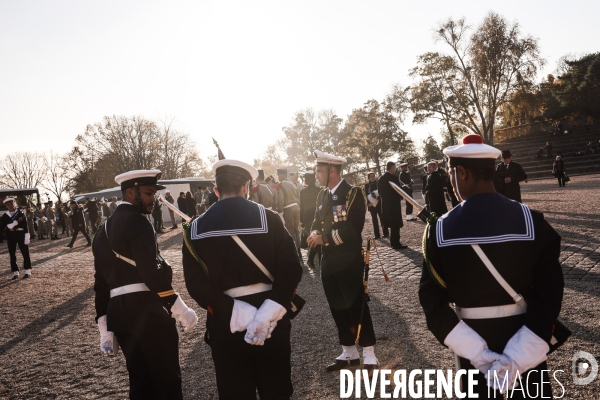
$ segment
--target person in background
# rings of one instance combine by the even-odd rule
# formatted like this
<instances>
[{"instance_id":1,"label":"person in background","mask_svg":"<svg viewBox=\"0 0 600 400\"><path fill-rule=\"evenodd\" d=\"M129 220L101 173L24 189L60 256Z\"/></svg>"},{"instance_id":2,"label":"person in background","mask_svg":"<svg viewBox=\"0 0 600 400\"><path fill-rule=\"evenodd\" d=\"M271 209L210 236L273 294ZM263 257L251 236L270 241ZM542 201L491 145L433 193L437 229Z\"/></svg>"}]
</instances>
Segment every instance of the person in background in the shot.
<instances>
[{"instance_id":1,"label":"person in background","mask_svg":"<svg viewBox=\"0 0 600 400\"><path fill-rule=\"evenodd\" d=\"M26 215L28 226L28 230L30 234L30 239L32 239L36 237L35 232L35 219L34 210L31 206L27 208Z\"/></svg>"},{"instance_id":2,"label":"person in background","mask_svg":"<svg viewBox=\"0 0 600 400\"><path fill-rule=\"evenodd\" d=\"M49 234L51 240L58 240L56 224L56 214L55 209L53 205L53 201L48 201L44 212L46 219L46 229Z\"/></svg>"},{"instance_id":3,"label":"person in background","mask_svg":"<svg viewBox=\"0 0 600 400\"><path fill-rule=\"evenodd\" d=\"M401 188L411 197L413 197L413 191L412 186L414 182L411 177L408 167L408 162L400 161L400 165L401 171L398 176L401 184ZM406 205L406 220L409 221L414 219L413 214L412 216L413 210L413 205L410 203L405 201Z\"/></svg>"},{"instance_id":4,"label":"person in background","mask_svg":"<svg viewBox=\"0 0 600 400\"><path fill-rule=\"evenodd\" d=\"M389 161L386 165L386 173L378 179L378 191L381 201L382 224L390 230L390 244L392 248L398 250L407 248L407 245L400 243L400 230L403 226L401 206L401 201L402 197L392 187L389 183L392 182L400 187L400 182L397 176L395 176L396 166L395 162Z\"/></svg>"},{"instance_id":5,"label":"person in background","mask_svg":"<svg viewBox=\"0 0 600 400\"><path fill-rule=\"evenodd\" d=\"M88 202L87 206L87 210L89 214L89 218L91 230L92 230L92 234L95 234L97 230L98 224L99 213L97 199L95 196L91 201Z\"/></svg>"},{"instance_id":6,"label":"person in background","mask_svg":"<svg viewBox=\"0 0 600 400\"><path fill-rule=\"evenodd\" d=\"M219 199L216 192L217 190L216 186L214 186L213 189L213 191L209 192L207 196L207 209L219 200Z\"/></svg>"},{"instance_id":7,"label":"person in background","mask_svg":"<svg viewBox=\"0 0 600 400\"><path fill-rule=\"evenodd\" d=\"M300 217L299 192L296 184L289 180L287 169L281 168L276 170L281 183L281 184L277 194L277 212L281 213L285 222L285 226L296 244L298 256L301 262L303 258L300 249L300 239L299 235L300 227Z\"/></svg>"},{"instance_id":8,"label":"person in background","mask_svg":"<svg viewBox=\"0 0 600 400\"><path fill-rule=\"evenodd\" d=\"M427 166L429 174L427 179L426 190L427 204L430 212L435 213L437 217L440 217L448 211L446 203L444 188L445 180L441 172L438 168L438 165L436 161L430 161Z\"/></svg>"},{"instance_id":9,"label":"person in background","mask_svg":"<svg viewBox=\"0 0 600 400\"><path fill-rule=\"evenodd\" d=\"M63 203L59 200L56 205L55 212L57 219L58 227L59 225L62 229L62 230L61 234L65 234L65 229L66 229Z\"/></svg>"},{"instance_id":10,"label":"person in background","mask_svg":"<svg viewBox=\"0 0 600 400\"><path fill-rule=\"evenodd\" d=\"M69 206L68 202L63 205L62 209L65 220L65 229L67 237L71 237L73 235L72 214L71 210Z\"/></svg>"},{"instance_id":11,"label":"person in background","mask_svg":"<svg viewBox=\"0 0 600 400\"><path fill-rule=\"evenodd\" d=\"M423 167L423 173L421 177L422 185L422 190L421 190L423 201L424 199L426 204L427 204L426 191L427 179L429 174L428 173L428 166L426 163Z\"/></svg>"},{"instance_id":12,"label":"person in background","mask_svg":"<svg viewBox=\"0 0 600 400\"><path fill-rule=\"evenodd\" d=\"M177 206L179 210L183 213L187 215L187 209L185 196L185 192L180 192L180 194L178 198L177 199Z\"/></svg>"},{"instance_id":13,"label":"person in background","mask_svg":"<svg viewBox=\"0 0 600 400\"><path fill-rule=\"evenodd\" d=\"M118 207L117 201L117 197L115 196L113 196L111 200L110 207L109 205L110 215L111 215L115 212L117 207Z\"/></svg>"},{"instance_id":14,"label":"person in background","mask_svg":"<svg viewBox=\"0 0 600 400\"><path fill-rule=\"evenodd\" d=\"M368 175L368 181L364 187L364 191L367 198L368 211L370 212L372 220L374 238L378 240L381 236L379 225L379 221L381 221L381 227L383 231L383 237L389 237L389 229L384 225L381 213L381 200L377 189L378 183L374 173L370 172Z\"/></svg>"},{"instance_id":15,"label":"person in background","mask_svg":"<svg viewBox=\"0 0 600 400\"><path fill-rule=\"evenodd\" d=\"M169 213L172 225L171 229L177 229L177 222L176 217L174 211L172 211L169 207ZM165 200L169 202L170 204L174 204L175 200L172 196L170 190L166 190L165 193Z\"/></svg>"},{"instance_id":16,"label":"person in background","mask_svg":"<svg viewBox=\"0 0 600 400\"><path fill-rule=\"evenodd\" d=\"M557 156L556 159L553 164L553 174L558 180L559 187L564 187L565 185L565 181L566 169L565 164L561 157L562 156Z\"/></svg>"},{"instance_id":17,"label":"person in background","mask_svg":"<svg viewBox=\"0 0 600 400\"><path fill-rule=\"evenodd\" d=\"M162 203L157 196L155 200L154 205L152 210L153 226L156 233L163 233L162 227L163 223L162 219Z\"/></svg>"},{"instance_id":18,"label":"person in background","mask_svg":"<svg viewBox=\"0 0 600 400\"><path fill-rule=\"evenodd\" d=\"M85 222L83 208L79 207L76 201L72 200L70 203L72 215L72 223L74 232L71 240L69 244L65 245L65 247L72 248L75 241L80 231L87 240L87 246L91 246L91 240L87 233L85 229Z\"/></svg>"},{"instance_id":19,"label":"person in background","mask_svg":"<svg viewBox=\"0 0 600 400\"><path fill-rule=\"evenodd\" d=\"M520 182L527 179L527 175L519 163L512 161L512 155L509 149L502 151L502 162L497 165L495 178L494 182L496 191L509 199L521 202Z\"/></svg>"},{"instance_id":20,"label":"person in background","mask_svg":"<svg viewBox=\"0 0 600 400\"><path fill-rule=\"evenodd\" d=\"M316 205L317 197L321 189L316 184L315 172L312 170L307 170L304 175L304 180L307 186L300 192L300 222L303 233L308 237L311 232L312 223L314 220L316 209ZM311 269L315 269L314 258L317 254L319 259L321 258L321 248L320 245L317 249L313 248L309 248L307 259L307 264Z\"/></svg>"},{"instance_id":21,"label":"person in background","mask_svg":"<svg viewBox=\"0 0 600 400\"><path fill-rule=\"evenodd\" d=\"M544 149L546 152L548 157L552 157L552 154L553 146L550 142L546 142L546 146L545 144Z\"/></svg>"},{"instance_id":22,"label":"person in background","mask_svg":"<svg viewBox=\"0 0 600 400\"><path fill-rule=\"evenodd\" d=\"M7 208L9 210L0 217L0 234L6 233L8 248L10 256L11 271L13 272L13 281L19 278L19 268L16 260L16 248L18 246L23 258L23 264L25 271L23 279L30 278L32 269L28 245L30 241L30 235L28 228L27 220L25 214L17 207L15 198L7 197L2 201Z\"/></svg>"},{"instance_id":23,"label":"person in background","mask_svg":"<svg viewBox=\"0 0 600 400\"><path fill-rule=\"evenodd\" d=\"M190 191L187 191L185 197L185 204L186 214L190 217L192 218L196 216L196 202Z\"/></svg>"},{"instance_id":24,"label":"person in background","mask_svg":"<svg viewBox=\"0 0 600 400\"><path fill-rule=\"evenodd\" d=\"M200 215L203 213L202 208L202 204L204 193L204 187L200 186L198 186L196 191L193 195L196 204L195 205L195 215Z\"/></svg>"}]
</instances>

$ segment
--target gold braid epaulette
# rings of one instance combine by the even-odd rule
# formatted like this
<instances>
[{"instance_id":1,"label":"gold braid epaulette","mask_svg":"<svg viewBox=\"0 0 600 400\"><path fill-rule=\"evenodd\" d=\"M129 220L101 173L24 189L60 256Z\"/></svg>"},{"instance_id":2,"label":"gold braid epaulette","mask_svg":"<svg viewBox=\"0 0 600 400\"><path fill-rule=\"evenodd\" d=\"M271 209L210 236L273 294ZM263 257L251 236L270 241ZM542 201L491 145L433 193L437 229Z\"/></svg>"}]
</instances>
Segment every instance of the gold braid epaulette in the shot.
<instances>
[{"instance_id":1,"label":"gold braid epaulette","mask_svg":"<svg viewBox=\"0 0 600 400\"><path fill-rule=\"evenodd\" d=\"M209 276L209 272L206 266L197 253L191 241L191 224L185 221L182 221L184 243L187 248L196 261L198 262L206 275Z\"/></svg>"},{"instance_id":2,"label":"gold braid epaulette","mask_svg":"<svg viewBox=\"0 0 600 400\"><path fill-rule=\"evenodd\" d=\"M350 209L353 204L355 199L359 192L361 193L366 207L367 201L366 196L362 187L358 186L353 186L348 193L346 199L346 212L349 214Z\"/></svg>"},{"instance_id":3,"label":"gold braid epaulette","mask_svg":"<svg viewBox=\"0 0 600 400\"><path fill-rule=\"evenodd\" d=\"M441 277L435 269L429 258L428 251L428 242L429 234L432 224L433 226L437 222L437 218L434 212L430 216L427 220L427 225L423 235L422 244L422 249L427 269L430 275L438 285L444 289L447 289L447 284Z\"/></svg>"}]
</instances>

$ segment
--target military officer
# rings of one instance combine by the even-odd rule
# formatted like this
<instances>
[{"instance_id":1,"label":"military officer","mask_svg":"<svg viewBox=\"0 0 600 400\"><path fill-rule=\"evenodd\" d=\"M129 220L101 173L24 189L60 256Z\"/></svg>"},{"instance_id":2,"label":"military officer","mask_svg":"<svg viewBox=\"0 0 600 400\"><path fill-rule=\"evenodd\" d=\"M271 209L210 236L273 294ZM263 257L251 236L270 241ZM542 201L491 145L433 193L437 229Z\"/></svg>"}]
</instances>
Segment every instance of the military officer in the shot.
<instances>
[{"instance_id":1,"label":"military officer","mask_svg":"<svg viewBox=\"0 0 600 400\"><path fill-rule=\"evenodd\" d=\"M23 279L31 277L32 269L28 245L30 241L30 235L26 216L16 205L16 200L12 197L6 197L3 201L8 210L0 219L0 234L5 231L7 238L7 243L10 256L11 269L13 273L12 279L15 280L19 278L19 268L16 261L16 248L18 246L23 258L23 265L25 272Z\"/></svg>"},{"instance_id":2,"label":"military officer","mask_svg":"<svg viewBox=\"0 0 600 400\"><path fill-rule=\"evenodd\" d=\"M266 208L272 210L274 207L274 200L275 192L265 181L264 171L260 169L258 171L258 176L256 180L256 185L252 187L252 199L253 201L262 205Z\"/></svg>"},{"instance_id":3,"label":"military officer","mask_svg":"<svg viewBox=\"0 0 600 400\"><path fill-rule=\"evenodd\" d=\"M277 213L247 199L250 182L259 175L255 168L241 161L224 159L213 165L219 199L201 218L195 219L184 233L183 256L182 260L186 285L190 294L202 308L207 310L207 330L205 339L210 346L215 367L219 398L239 400L256 399L257 389L261 399L289 399L293 391L291 376L290 314L295 291L302 275L302 268L297 257L295 244Z\"/></svg>"},{"instance_id":4,"label":"military officer","mask_svg":"<svg viewBox=\"0 0 600 400\"><path fill-rule=\"evenodd\" d=\"M119 175L114 179L121 187L123 201L94 237L93 248L95 272L95 293L96 318L101 336L101 351L108 354L115 353L117 342L123 350L128 368L130 384L130 399L158 398L163 399L182 399L182 393L176 320L187 332L197 324L197 317L194 311L188 307L172 287L172 269L158 253L155 231L145 215L150 214L154 205L156 191L165 187L156 183L162 174L157 170L134 170Z\"/></svg>"},{"instance_id":5,"label":"military officer","mask_svg":"<svg viewBox=\"0 0 600 400\"><path fill-rule=\"evenodd\" d=\"M564 284L559 258L561 238L539 213L494 192L494 163L500 151L483 143L481 136L472 134L464 138L462 144L446 148L444 152L449 158L451 183L461 204L435 221L430 221L425 232L424 267L420 284L419 295L429 329L439 341L455 353L463 370L477 368L480 372L475 392L482 398L487 398L488 385L497 388L493 378L495 370L501 383L507 380L502 392L513 388L517 369L524 385L530 393L538 393L540 381L545 392L551 398L546 361L554 325L560 311ZM456 304L456 312L448 306L450 302ZM492 398L504 398L495 391ZM487 382L488 371L492 380Z\"/></svg>"},{"instance_id":6,"label":"military officer","mask_svg":"<svg viewBox=\"0 0 600 400\"><path fill-rule=\"evenodd\" d=\"M399 180L401 184L401 188L410 196L413 197L413 191L412 186L414 182L411 177L408 167L408 162L401 161L399 165L401 170L399 174ZM413 212L413 208L412 203L406 202L406 220L409 221L414 219Z\"/></svg>"},{"instance_id":7,"label":"military officer","mask_svg":"<svg viewBox=\"0 0 600 400\"><path fill-rule=\"evenodd\" d=\"M445 180L440 170L439 170L437 161L430 161L427 166L429 175L428 175L425 189L426 193L427 204L430 212L434 212L439 217L446 213L448 211L445 197L445 189L444 191Z\"/></svg>"},{"instance_id":8,"label":"military officer","mask_svg":"<svg viewBox=\"0 0 600 400\"><path fill-rule=\"evenodd\" d=\"M358 325L363 323L358 343L363 349L364 368L372 371L379 364L373 349L376 341L370 312L366 302L362 322L360 319L364 293L363 279L364 263L362 252L362 232L365 220L366 206L365 195L361 187L353 187L342 178L341 169L346 159L315 150L316 163L316 178L326 186L320 192L317 199L317 207L310 235L307 241L310 247L321 246L323 253L321 261L321 278L328 303L338 331L339 340L342 347L342 353L332 364L327 367L327 371L335 371L352 366L360 365L360 358L356 344Z\"/></svg>"},{"instance_id":9,"label":"military officer","mask_svg":"<svg viewBox=\"0 0 600 400\"><path fill-rule=\"evenodd\" d=\"M56 222L56 214L55 209L53 205L53 201L48 201L45 210L44 209L46 220L46 233L50 236L51 240L58 240Z\"/></svg>"},{"instance_id":10,"label":"military officer","mask_svg":"<svg viewBox=\"0 0 600 400\"><path fill-rule=\"evenodd\" d=\"M300 249L300 239L299 235L300 223L300 203L298 187L288 179L288 174L287 169L277 169L277 173L280 181L280 186L277 192L277 211L283 214L285 225L295 242L299 259L302 260L302 257Z\"/></svg>"},{"instance_id":11,"label":"military officer","mask_svg":"<svg viewBox=\"0 0 600 400\"><path fill-rule=\"evenodd\" d=\"M316 203L318 195L321 189L316 184L315 172L312 170L307 170L304 174L304 181L307 186L300 191L300 216L301 228L306 236L307 237L311 230L316 208ZM308 266L313 269L315 268L314 259L315 256L321 257L321 247L310 248L308 252L307 261Z\"/></svg>"}]
</instances>

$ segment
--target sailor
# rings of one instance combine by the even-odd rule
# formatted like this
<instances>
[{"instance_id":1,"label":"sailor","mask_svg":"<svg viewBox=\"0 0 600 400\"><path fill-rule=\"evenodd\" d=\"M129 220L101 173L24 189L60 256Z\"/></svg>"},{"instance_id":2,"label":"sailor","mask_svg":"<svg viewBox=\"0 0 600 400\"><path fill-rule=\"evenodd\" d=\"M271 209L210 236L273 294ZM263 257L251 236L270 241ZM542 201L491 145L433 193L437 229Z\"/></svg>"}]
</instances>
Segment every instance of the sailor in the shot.
<instances>
[{"instance_id":1,"label":"sailor","mask_svg":"<svg viewBox=\"0 0 600 400\"><path fill-rule=\"evenodd\" d=\"M283 214L283 218L285 222L285 226L295 242L299 259L302 260L302 255L300 249L300 238L299 234L300 224L300 203L298 187L288 179L288 173L287 169L277 169L277 174L280 181L280 186L277 192L277 211Z\"/></svg>"},{"instance_id":2,"label":"sailor","mask_svg":"<svg viewBox=\"0 0 600 400\"><path fill-rule=\"evenodd\" d=\"M449 158L451 183L461 203L436 221L430 218L424 239L424 267L419 290L420 301L425 313L428 327L437 339L457 355L461 369L478 369L476 392L482 398L487 398L488 384L498 389L493 377L496 371L503 393L512 388L518 371L529 393L538 393L536 386L542 382L544 392L551 398L546 361L554 326L560 310L564 283L559 258L561 238L539 213L494 192L494 163L501 151L484 143L480 135L470 134L464 138L462 144L446 148L444 152ZM455 303L456 313L448 304ZM463 387L467 388L464 376Z\"/></svg>"},{"instance_id":3,"label":"sailor","mask_svg":"<svg viewBox=\"0 0 600 400\"><path fill-rule=\"evenodd\" d=\"M401 184L401 188L410 196L413 197L413 191L412 186L414 182L411 177L408 167L408 162L400 161L399 165L401 170L399 174L399 180ZM414 219L413 212L413 205L406 201L406 220L409 221Z\"/></svg>"},{"instance_id":4,"label":"sailor","mask_svg":"<svg viewBox=\"0 0 600 400\"><path fill-rule=\"evenodd\" d=\"M271 210L274 206L274 200L275 192L265 181L264 171L260 169L256 171L258 171L258 176L256 180L256 185L252 187L252 200L257 203L262 205L266 208Z\"/></svg>"},{"instance_id":5,"label":"sailor","mask_svg":"<svg viewBox=\"0 0 600 400\"><path fill-rule=\"evenodd\" d=\"M310 233L316 209L316 203L318 195L321 189L316 184L316 179L314 170L307 170L304 174L304 181L307 186L300 191L300 218L301 228L303 232L303 236L307 237ZM308 249L307 264L311 269L315 269L314 258L317 254L320 260L321 254L321 248L320 247Z\"/></svg>"},{"instance_id":6,"label":"sailor","mask_svg":"<svg viewBox=\"0 0 600 400\"><path fill-rule=\"evenodd\" d=\"M160 255L158 251L155 231L145 216L151 213L154 205L156 191L165 187L157 184L162 172L156 170L134 170L116 176L114 181L121 186L123 200L114 213L99 229L94 238L93 248L95 271L95 297L96 317L101 337L101 352L108 354L116 353L117 343L122 348L128 368L130 384L130 399L158 398L163 399L182 399L181 375L179 361L178 336L176 321L187 331L193 329L198 320L194 311L188 307L172 287L172 269Z\"/></svg>"},{"instance_id":7,"label":"sailor","mask_svg":"<svg viewBox=\"0 0 600 400\"><path fill-rule=\"evenodd\" d=\"M250 182L258 176L257 170L250 165L237 160L223 159L213 165L219 199L205 214L188 225L184 224L183 266L186 285L191 296L207 313L205 341L210 345L215 368L219 399L256 399L256 390L262 399L289 399L293 391L291 372L290 316L297 286L302 277L302 268L297 257L295 244L278 214L257 203L247 200Z\"/></svg>"},{"instance_id":8,"label":"sailor","mask_svg":"<svg viewBox=\"0 0 600 400\"><path fill-rule=\"evenodd\" d=\"M10 258L11 269L13 273L12 279L15 280L19 278L19 268L16 259L16 248L18 246L23 258L23 265L25 272L23 279L31 277L32 270L28 244L30 241L30 235L26 216L16 205L16 200L12 197L7 197L2 201L8 210L0 219L0 234L6 233L7 238L7 242Z\"/></svg>"},{"instance_id":9,"label":"sailor","mask_svg":"<svg viewBox=\"0 0 600 400\"><path fill-rule=\"evenodd\" d=\"M49 200L44 211L46 219L47 217L46 224L46 231L49 236L51 240L58 240L56 224L56 216L55 209L53 205L53 201Z\"/></svg>"},{"instance_id":10,"label":"sailor","mask_svg":"<svg viewBox=\"0 0 600 400\"><path fill-rule=\"evenodd\" d=\"M341 169L346 159L315 150L316 163L316 178L326 186L320 192L317 199L317 207L310 235L307 241L310 247L321 246L323 253L321 261L321 278L325 294L338 331L339 340L343 351L326 370L335 371L360 364L360 357L356 345L358 326L363 323L358 343L363 349L364 368L371 371L377 367L378 361L375 355L374 346L376 341L370 313L366 302L362 320L360 321L364 292L363 280L364 262L362 254L362 232L365 220L366 206L365 195L361 187L351 185L342 178Z\"/></svg>"}]
</instances>

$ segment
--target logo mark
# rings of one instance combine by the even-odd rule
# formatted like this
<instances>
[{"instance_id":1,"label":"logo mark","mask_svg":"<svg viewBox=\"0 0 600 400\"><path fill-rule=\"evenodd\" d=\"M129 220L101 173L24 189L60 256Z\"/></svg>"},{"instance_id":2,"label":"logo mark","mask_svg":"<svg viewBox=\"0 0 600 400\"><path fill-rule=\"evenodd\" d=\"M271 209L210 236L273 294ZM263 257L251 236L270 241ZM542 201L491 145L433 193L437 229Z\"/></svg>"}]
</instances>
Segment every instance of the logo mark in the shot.
<instances>
[{"instance_id":1,"label":"logo mark","mask_svg":"<svg viewBox=\"0 0 600 400\"><path fill-rule=\"evenodd\" d=\"M590 383L597 377L598 373L598 363L596 360L591 354L584 351L578 351L573 355L572 362L572 372L574 383L578 385L586 385ZM589 375L586 377L581 377L581 375L585 375L589 370Z\"/></svg>"}]
</instances>

